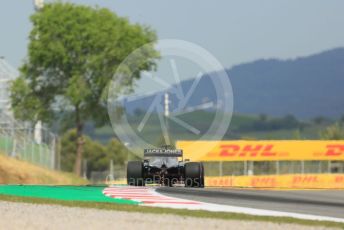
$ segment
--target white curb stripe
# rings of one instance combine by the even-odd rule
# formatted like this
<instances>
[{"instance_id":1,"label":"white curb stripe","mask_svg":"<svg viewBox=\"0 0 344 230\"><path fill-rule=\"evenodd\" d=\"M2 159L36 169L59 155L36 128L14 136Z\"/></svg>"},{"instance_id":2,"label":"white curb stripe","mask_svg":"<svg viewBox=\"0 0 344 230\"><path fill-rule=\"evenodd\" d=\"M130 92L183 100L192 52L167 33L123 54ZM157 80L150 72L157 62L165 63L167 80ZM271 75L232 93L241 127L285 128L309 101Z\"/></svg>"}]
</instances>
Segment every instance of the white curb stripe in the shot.
<instances>
[{"instance_id":1,"label":"white curb stripe","mask_svg":"<svg viewBox=\"0 0 344 230\"><path fill-rule=\"evenodd\" d=\"M113 187L108 187L103 190L103 194L110 197L117 198L126 199L141 202L145 205L153 205L158 204L171 206L186 205L197 205L201 202L187 200L183 199L166 196L156 192L154 188L142 188L126 186L127 187L119 186L115 186Z\"/></svg>"},{"instance_id":2,"label":"white curb stripe","mask_svg":"<svg viewBox=\"0 0 344 230\"><path fill-rule=\"evenodd\" d=\"M143 206L159 207L180 209L197 210L202 210L216 212L227 212L238 213L261 216L289 217L300 219L339 222L344 223L344 219L332 217L307 214L303 214L290 212L277 211L261 209L224 205L214 204L189 200L171 197L158 193L155 188L149 187L151 188L123 187L113 187L108 187L103 190L103 194L111 197L134 200L142 203Z\"/></svg>"}]
</instances>

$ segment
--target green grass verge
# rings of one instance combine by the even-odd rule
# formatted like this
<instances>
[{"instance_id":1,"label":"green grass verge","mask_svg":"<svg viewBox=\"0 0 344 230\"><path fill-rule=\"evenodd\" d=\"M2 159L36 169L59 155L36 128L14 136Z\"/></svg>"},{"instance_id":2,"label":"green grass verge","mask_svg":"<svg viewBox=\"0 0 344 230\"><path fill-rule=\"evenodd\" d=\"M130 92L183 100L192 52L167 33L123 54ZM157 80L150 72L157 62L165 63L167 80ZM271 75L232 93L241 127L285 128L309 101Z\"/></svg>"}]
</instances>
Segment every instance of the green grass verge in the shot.
<instances>
[{"instance_id":1,"label":"green grass verge","mask_svg":"<svg viewBox=\"0 0 344 230\"><path fill-rule=\"evenodd\" d=\"M172 214L181 216L185 217L210 218L229 220L252 221L266 221L275 223L286 224L295 224L311 226L320 226L336 228L340 228L344 229L344 223L340 223L327 221L319 221L307 220L285 217L256 216L243 214L223 212L215 212L195 210L178 209L160 208L139 206L135 205L130 205L111 203L88 202L78 201L66 201L50 199L46 199L27 197L12 196L4 195L0 195L0 200L4 201L15 202L19 202L35 204L43 204L60 205L70 207L92 208L104 210L109 210L131 212L140 212L156 214Z\"/></svg>"},{"instance_id":2,"label":"green grass verge","mask_svg":"<svg viewBox=\"0 0 344 230\"><path fill-rule=\"evenodd\" d=\"M130 205L134 205L140 203L135 201L122 199L112 198L108 197L103 194L104 186L57 186L35 185L0 185L0 195L6 195L22 197L28 197L59 200L72 201L102 202L109 203L117 203Z\"/></svg>"}]
</instances>

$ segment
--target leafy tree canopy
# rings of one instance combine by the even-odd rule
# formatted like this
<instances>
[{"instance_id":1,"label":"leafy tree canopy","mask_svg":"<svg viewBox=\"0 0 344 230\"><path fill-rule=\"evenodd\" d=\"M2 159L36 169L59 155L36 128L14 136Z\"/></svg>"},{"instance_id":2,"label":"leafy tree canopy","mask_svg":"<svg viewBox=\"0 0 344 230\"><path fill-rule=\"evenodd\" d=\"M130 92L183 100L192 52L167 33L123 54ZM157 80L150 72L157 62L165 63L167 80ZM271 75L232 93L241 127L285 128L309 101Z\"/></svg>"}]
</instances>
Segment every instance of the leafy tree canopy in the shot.
<instances>
[{"instance_id":1,"label":"leafy tree canopy","mask_svg":"<svg viewBox=\"0 0 344 230\"><path fill-rule=\"evenodd\" d=\"M56 2L48 4L40 11L31 16L33 27L29 37L28 58L20 70L21 76L12 84L12 103L16 117L25 120L42 120L46 122L53 122L54 109L67 110L74 109L80 115L80 120L90 119L100 122L104 120L105 110L104 102L107 92L107 87L119 64L134 50L142 45L156 41L156 34L148 27L129 23L128 19L119 17L108 9L100 8L95 8L67 3ZM140 69L129 79L125 82L129 87L139 75L139 70L151 70L158 55L152 45L147 45L145 56L141 60Z\"/></svg>"},{"instance_id":2,"label":"leafy tree canopy","mask_svg":"<svg viewBox=\"0 0 344 230\"><path fill-rule=\"evenodd\" d=\"M57 2L46 4L42 10L32 15L31 20L33 27L29 37L28 58L20 69L21 76L13 82L11 89L12 108L16 117L22 120L41 120L48 123L53 121L57 111L73 111L72 117L77 131L77 142L75 172L80 175L81 164L84 141L82 137L84 124L88 119L101 124L107 120L105 101L109 84L121 62L134 50L144 45L144 50L133 59L133 64L138 67L132 74L128 74L121 82L121 88L130 89L136 79L140 78L140 72L144 70L148 71L155 68L155 62L159 55L153 46L157 38L155 33L148 27L130 23L126 18L122 18L107 9L95 7L96 8L68 3Z\"/></svg>"}]
</instances>

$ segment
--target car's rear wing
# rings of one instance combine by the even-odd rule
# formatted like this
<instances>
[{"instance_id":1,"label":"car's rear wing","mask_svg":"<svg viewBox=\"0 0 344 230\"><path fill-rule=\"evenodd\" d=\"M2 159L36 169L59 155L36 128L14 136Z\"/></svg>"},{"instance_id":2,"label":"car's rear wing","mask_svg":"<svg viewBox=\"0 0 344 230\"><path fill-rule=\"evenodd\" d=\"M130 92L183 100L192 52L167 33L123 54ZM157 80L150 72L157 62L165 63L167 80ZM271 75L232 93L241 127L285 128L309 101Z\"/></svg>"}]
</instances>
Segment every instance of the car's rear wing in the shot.
<instances>
[{"instance_id":1,"label":"car's rear wing","mask_svg":"<svg viewBox=\"0 0 344 230\"><path fill-rule=\"evenodd\" d=\"M183 150L179 149L144 149L144 157L182 157L183 155Z\"/></svg>"}]
</instances>

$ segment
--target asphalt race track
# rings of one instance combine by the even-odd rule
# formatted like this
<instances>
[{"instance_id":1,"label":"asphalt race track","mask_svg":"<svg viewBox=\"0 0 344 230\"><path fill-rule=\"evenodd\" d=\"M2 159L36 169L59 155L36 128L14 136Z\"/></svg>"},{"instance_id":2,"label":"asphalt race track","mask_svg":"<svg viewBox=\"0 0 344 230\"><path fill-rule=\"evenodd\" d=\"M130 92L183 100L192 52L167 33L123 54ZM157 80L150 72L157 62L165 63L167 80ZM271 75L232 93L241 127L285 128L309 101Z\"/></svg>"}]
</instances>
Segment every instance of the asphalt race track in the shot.
<instances>
[{"instance_id":1,"label":"asphalt race track","mask_svg":"<svg viewBox=\"0 0 344 230\"><path fill-rule=\"evenodd\" d=\"M344 190L286 190L288 191L254 190L228 189L216 189L214 188L202 189L175 187L171 188L167 187L159 187L157 192L170 196L204 202L211 203L244 207L269 210L291 212L295 213L316 215L340 218L344 218Z\"/></svg>"}]
</instances>

